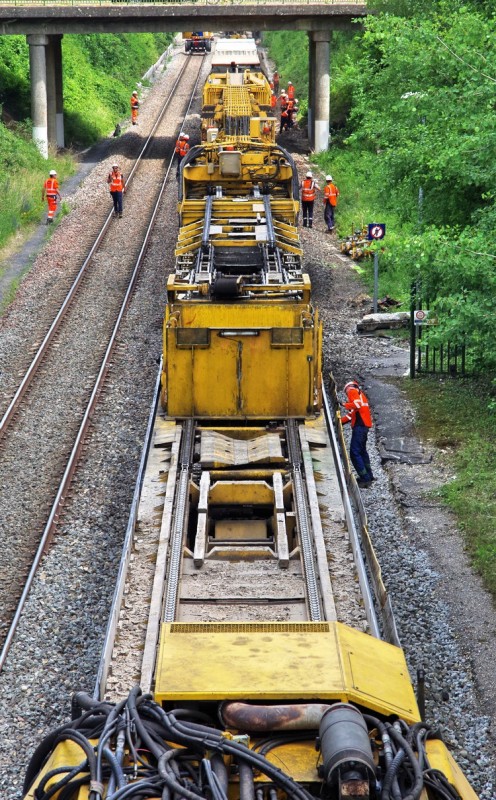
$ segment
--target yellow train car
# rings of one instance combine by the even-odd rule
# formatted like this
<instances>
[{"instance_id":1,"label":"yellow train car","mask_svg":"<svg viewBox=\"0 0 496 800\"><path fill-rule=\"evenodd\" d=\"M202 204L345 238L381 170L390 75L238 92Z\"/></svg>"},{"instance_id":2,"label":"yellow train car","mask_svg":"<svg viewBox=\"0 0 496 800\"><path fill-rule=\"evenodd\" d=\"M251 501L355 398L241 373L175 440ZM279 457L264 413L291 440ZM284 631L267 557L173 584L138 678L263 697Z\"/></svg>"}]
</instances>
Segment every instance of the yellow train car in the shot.
<instances>
[{"instance_id":1,"label":"yellow train car","mask_svg":"<svg viewBox=\"0 0 496 800\"><path fill-rule=\"evenodd\" d=\"M310 280L301 268L301 249L296 224L299 206L297 174L291 156L275 143L256 143L249 137L226 137L221 145L218 141L192 148L181 167L180 228L176 250L176 269L167 282L168 299L164 323L163 402L170 416L236 419L267 419L308 416L317 412L321 405L321 326L316 309L312 306Z\"/></svg>"},{"instance_id":2,"label":"yellow train car","mask_svg":"<svg viewBox=\"0 0 496 800\"><path fill-rule=\"evenodd\" d=\"M190 54L201 53L209 53L212 49L212 43L214 39L213 33L208 31L188 31L182 33L182 38L184 42L185 52Z\"/></svg>"},{"instance_id":3,"label":"yellow train car","mask_svg":"<svg viewBox=\"0 0 496 800\"><path fill-rule=\"evenodd\" d=\"M253 139L275 142L275 120L270 103L272 93L267 79L263 72L247 68L235 68L231 71L211 72L203 88L201 119L201 138L203 142L216 137L221 141L227 137L247 136Z\"/></svg>"}]
</instances>

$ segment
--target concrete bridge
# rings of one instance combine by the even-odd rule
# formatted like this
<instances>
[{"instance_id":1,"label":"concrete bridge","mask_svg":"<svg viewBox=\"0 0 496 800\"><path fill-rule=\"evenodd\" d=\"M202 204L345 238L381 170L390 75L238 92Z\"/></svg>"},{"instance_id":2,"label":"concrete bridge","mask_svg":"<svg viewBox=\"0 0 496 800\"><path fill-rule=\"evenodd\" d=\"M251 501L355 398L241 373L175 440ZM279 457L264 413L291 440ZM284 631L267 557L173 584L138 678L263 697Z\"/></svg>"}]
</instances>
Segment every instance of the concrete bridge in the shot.
<instances>
[{"instance_id":1,"label":"concrete bridge","mask_svg":"<svg viewBox=\"0 0 496 800\"><path fill-rule=\"evenodd\" d=\"M29 43L33 136L42 154L47 158L49 147L64 147L64 138L61 40L64 34L101 33L179 32L187 30L253 30L301 30L309 32L309 134L311 143L316 152L327 149L329 133L330 55L330 35L332 30L352 29L354 20L370 13L365 4L329 0L323 2L276 0L235 0L199 0L195 2L144 0L86 0L82 5L69 0L56 0L50 3L43 0L0 0L0 35L23 34Z\"/></svg>"}]
</instances>

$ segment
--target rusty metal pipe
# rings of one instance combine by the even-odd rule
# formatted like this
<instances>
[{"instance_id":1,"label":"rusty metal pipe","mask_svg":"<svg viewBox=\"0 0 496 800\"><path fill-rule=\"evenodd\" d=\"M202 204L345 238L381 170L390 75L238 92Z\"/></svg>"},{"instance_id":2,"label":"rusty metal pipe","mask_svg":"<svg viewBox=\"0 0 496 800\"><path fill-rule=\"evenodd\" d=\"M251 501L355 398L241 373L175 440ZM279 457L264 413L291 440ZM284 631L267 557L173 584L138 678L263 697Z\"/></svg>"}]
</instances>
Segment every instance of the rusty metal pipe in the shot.
<instances>
[{"instance_id":1,"label":"rusty metal pipe","mask_svg":"<svg viewBox=\"0 0 496 800\"><path fill-rule=\"evenodd\" d=\"M245 731L259 732L301 730L318 730L322 717L331 707L327 704L302 704L272 705L268 706L226 701L220 706L220 718L225 727Z\"/></svg>"}]
</instances>

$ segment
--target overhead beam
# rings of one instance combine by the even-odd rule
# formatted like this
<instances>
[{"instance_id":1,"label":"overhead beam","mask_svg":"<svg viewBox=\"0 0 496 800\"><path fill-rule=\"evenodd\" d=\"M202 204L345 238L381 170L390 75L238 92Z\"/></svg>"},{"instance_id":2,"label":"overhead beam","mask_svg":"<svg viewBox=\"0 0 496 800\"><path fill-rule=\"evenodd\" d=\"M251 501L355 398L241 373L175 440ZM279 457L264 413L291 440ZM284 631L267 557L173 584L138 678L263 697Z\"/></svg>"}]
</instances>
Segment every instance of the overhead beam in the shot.
<instances>
[{"instance_id":1,"label":"overhead beam","mask_svg":"<svg viewBox=\"0 0 496 800\"><path fill-rule=\"evenodd\" d=\"M104 5L92 4L72 6L31 6L11 5L0 7L0 34L50 34L180 32L194 28L213 30L299 30L308 31L354 29L353 20L365 16L368 12L364 3L317 3L301 4L281 2L277 4L231 5L214 6L193 4L152 3L114 4Z\"/></svg>"}]
</instances>

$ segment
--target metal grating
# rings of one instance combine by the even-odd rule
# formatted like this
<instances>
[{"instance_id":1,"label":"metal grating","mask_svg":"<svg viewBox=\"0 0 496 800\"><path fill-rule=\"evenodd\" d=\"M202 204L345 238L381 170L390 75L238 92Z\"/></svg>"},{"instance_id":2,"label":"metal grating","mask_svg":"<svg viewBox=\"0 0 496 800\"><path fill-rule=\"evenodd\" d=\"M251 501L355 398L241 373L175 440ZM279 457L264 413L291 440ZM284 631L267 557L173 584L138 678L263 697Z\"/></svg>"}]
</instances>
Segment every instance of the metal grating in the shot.
<instances>
[{"instance_id":1,"label":"metal grating","mask_svg":"<svg viewBox=\"0 0 496 800\"><path fill-rule=\"evenodd\" d=\"M319 623L210 623L201 624L191 623L172 623L170 629L170 633L185 634L198 633L202 634L223 633L313 633L328 633L331 629L329 623L318 622Z\"/></svg>"}]
</instances>

